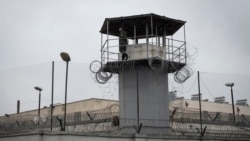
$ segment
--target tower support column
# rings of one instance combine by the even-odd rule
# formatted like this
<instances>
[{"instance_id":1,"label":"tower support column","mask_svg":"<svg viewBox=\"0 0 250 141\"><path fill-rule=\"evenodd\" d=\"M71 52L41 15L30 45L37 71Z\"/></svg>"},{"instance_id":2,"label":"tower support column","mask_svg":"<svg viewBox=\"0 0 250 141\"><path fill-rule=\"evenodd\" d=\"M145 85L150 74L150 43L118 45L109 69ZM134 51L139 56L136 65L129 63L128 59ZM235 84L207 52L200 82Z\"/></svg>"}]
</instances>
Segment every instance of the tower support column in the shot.
<instances>
[{"instance_id":1,"label":"tower support column","mask_svg":"<svg viewBox=\"0 0 250 141\"><path fill-rule=\"evenodd\" d=\"M121 121L120 127L127 130L123 132L137 132L148 134L152 133L155 134L166 134L169 126L169 113L168 82L168 73L162 73L153 71L149 66L140 66L142 67L128 68L121 68L119 72L119 90L120 112L120 117Z\"/></svg>"}]
</instances>

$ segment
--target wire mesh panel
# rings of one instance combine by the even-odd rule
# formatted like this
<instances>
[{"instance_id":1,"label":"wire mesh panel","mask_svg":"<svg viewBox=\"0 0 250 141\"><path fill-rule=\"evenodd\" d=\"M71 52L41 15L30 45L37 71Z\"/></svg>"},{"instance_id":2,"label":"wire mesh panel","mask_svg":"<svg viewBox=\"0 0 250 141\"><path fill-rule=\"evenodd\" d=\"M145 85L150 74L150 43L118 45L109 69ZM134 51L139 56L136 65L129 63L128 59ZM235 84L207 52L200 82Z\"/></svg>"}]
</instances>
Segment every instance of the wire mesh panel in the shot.
<instances>
[{"instance_id":1,"label":"wire mesh panel","mask_svg":"<svg viewBox=\"0 0 250 141\"><path fill-rule=\"evenodd\" d=\"M85 133L98 134L102 133L113 134L133 134L137 133L142 134L163 135L174 136L190 136L199 137L201 134L200 127L199 112L194 112L190 113L176 112L172 118L168 121L159 121L151 120L147 119L139 120L139 125L137 119L119 119L119 112L113 112L109 111L110 109L100 111L78 112L70 114L67 114L67 122L66 131L73 133ZM230 120L230 114L220 114L220 118L217 119L213 118L208 118L202 122L203 126L204 137L218 137L229 138L250 137L250 125L248 121L250 119L249 116L244 116L244 120L237 122ZM15 133L19 133L38 130L41 131L50 131L50 120L49 116L46 116L46 120L41 118L38 125L34 115L28 115L26 116L9 118L1 117L0 126L0 135ZM50 132L57 132L61 131L61 127L63 123L63 115L58 115L53 117L53 130ZM219 114L207 112L211 117L215 117ZM167 122L170 122L170 126L167 127Z\"/></svg>"}]
</instances>

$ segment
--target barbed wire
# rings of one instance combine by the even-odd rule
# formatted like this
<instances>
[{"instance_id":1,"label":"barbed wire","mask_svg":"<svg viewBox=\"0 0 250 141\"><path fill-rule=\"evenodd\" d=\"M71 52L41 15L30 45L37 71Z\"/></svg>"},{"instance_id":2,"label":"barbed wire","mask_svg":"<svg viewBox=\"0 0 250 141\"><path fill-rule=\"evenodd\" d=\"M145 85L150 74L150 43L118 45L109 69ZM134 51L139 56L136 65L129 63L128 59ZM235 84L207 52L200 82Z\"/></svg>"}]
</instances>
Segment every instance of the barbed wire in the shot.
<instances>
[{"instance_id":1,"label":"barbed wire","mask_svg":"<svg viewBox=\"0 0 250 141\"><path fill-rule=\"evenodd\" d=\"M117 104L115 104L101 110L80 112L73 113L67 114L67 124L66 131L74 133L76 132L85 133L97 134L101 133L124 134L131 134L138 133L138 128L141 134L150 134L155 135L159 134L163 135L180 136L178 135L191 136L200 136L199 129L200 125L199 114L198 112L182 113L184 112L175 112L169 120L163 120L141 119L139 120L140 126L138 126L138 120L134 119L123 119L119 118L119 108ZM207 137L223 137L229 138L246 137L250 137L250 116L242 115L238 122L233 121L232 115L224 113L220 113L217 117L217 113L207 112L207 114L203 114L203 116L207 116L207 118L203 117L203 125L206 129L204 136ZM15 133L31 131L38 130L50 131L50 116L48 115L40 118L39 122L34 120L35 115L22 115L24 116L8 117L0 117L0 136L9 133ZM61 127L63 123L63 115L57 115L53 117L53 128L52 132L56 132L61 131Z\"/></svg>"}]
</instances>

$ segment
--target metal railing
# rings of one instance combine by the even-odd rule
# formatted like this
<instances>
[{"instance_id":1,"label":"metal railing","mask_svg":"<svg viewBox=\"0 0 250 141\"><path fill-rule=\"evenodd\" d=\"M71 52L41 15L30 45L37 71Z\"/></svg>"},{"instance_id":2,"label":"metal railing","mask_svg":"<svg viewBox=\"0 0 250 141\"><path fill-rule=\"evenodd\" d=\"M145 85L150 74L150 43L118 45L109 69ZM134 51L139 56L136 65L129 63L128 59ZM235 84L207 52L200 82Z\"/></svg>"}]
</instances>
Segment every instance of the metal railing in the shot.
<instances>
[{"instance_id":1,"label":"metal railing","mask_svg":"<svg viewBox=\"0 0 250 141\"><path fill-rule=\"evenodd\" d=\"M186 42L178 40L166 38L167 42L166 46L167 48L166 54L169 61L173 61L174 62L186 64Z\"/></svg>"},{"instance_id":2,"label":"metal railing","mask_svg":"<svg viewBox=\"0 0 250 141\"><path fill-rule=\"evenodd\" d=\"M154 40L149 40L152 42L148 42L148 44L165 48L165 51L163 52L167 61L170 61L178 63L186 64L186 42L184 41L177 40L173 39L165 38L165 45L161 43L157 42L152 41ZM103 65L107 63L107 62L118 61L119 47L119 38L114 38L112 39L108 39L102 44L101 49L101 62ZM144 42L140 42L137 44L135 44L133 40L129 40L128 45L129 46L130 46L141 44L145 44L146 46L146 39Z\"/></svg>"}]
</instances>

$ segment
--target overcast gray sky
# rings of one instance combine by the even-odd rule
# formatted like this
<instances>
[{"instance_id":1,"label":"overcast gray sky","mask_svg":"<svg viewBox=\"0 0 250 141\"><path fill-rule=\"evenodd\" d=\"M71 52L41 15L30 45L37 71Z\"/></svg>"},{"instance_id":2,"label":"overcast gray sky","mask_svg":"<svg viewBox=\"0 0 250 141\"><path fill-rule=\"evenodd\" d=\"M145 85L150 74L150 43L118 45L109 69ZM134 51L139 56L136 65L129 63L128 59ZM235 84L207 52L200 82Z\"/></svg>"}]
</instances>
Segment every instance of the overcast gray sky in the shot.
<instances>
[{"instance_id":1,"label":"overcast gray sky","mask_svg":"<svg viewBox=\"0 0 250 141\"><path fill-rule=\"evenodd\" d=\"M0 77L2 86L0 86L0 107L5 107L9 103L14 107L16 99L28 102L33 101L35 106L37 96L30 97L30 94L13 94L16 93L25 93L30 86L32 89L34 84L47 84L47 90L44 90L45 96L44 102L48 105L50 98L50 74L43 83L34 80L43 78L41 74L44 70L49 74L51 70L51 61L55 61L61 68L65 65L61 63L60 52L65 51L71 55L72 61L72 67L83 66L77 71L84 73L83 79L92 81L89 76L88 65L92 60L99 60L100 56L100 35L99 31L105 18L152 13L186 21L186 37L192 51L195 47L198 51L198 55L193 66L196 71L232 74L237 74L246 76L250 75L249 69L250 51L250 27L250 1L246 0L163 0L128 0L124 1L114 0L96 1L98 0L0 0ZM88 93L102 93L95 91L90 91L100 86L88 86L93 87L89 92L85 86L91 81L85 81L75 89L72 85L70 88L78 93L71 100L77 100L92 97L102 97L103 95L91 95ZM27 75L30 77L28 82L20 84L18 80L14 83L20 87L14 87L15 91L8 87L16 80L27 79ZM61 85L63 88L64 70L58 73L58 79L62 79ZM80 90L84 90L89 96L82 96ZM63 101L63 96L58 96L58 102ZM0 115L8 111L1 108ZM56 93L63 93L63 90ZM33 90L28 93L35 93ZM34 74L30 73L31 69ZM75 79L71 78L72 82Z\"/></svg>"}]
</instances>

